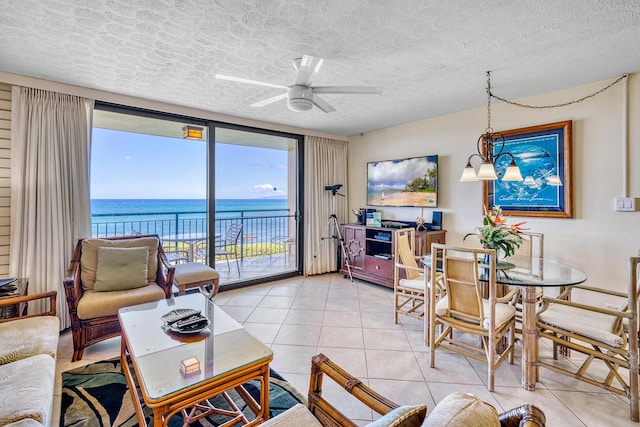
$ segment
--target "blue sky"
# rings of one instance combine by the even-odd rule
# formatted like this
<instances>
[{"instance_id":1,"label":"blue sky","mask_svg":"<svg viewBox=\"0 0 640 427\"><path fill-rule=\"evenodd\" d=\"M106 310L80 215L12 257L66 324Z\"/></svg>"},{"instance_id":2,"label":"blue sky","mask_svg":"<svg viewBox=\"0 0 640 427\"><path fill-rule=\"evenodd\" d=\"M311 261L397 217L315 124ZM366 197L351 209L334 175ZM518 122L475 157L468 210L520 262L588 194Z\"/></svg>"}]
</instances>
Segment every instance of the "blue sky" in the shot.
<instances>
[{"instance_id":1,"label":"blue sky","mask_svg":"<svg viewBox=\"0 0 640 427\"><path fill-rule=\"evenodd\" d=\"M91 178L91 199L206 199L206 142L194 141L94 128L92 141ZM287 169L287 151L223 144L216 144L216 198L225 199L237 198L241 199L286 196Z\"/></svg>"}]
</instances>

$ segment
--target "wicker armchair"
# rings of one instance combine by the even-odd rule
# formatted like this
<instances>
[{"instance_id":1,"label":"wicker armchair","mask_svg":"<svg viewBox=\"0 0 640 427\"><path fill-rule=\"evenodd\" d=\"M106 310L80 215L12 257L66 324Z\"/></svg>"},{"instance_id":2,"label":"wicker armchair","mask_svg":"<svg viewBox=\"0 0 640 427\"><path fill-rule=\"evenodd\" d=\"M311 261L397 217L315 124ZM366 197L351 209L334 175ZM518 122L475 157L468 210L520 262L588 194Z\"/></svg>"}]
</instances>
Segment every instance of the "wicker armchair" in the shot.
<instances>
[{"instance_id":1,"label":"wicker armchair","mask_svg":"<svg viewBox=\"0 0 640 427\"><path fill-rule=\"evenodd\" d=\"M539 338L552 340L555 360L559 346L577 351L587 356L581 365L575 369L569 369L542 360L538 360L538 365L569 376L627 397L630 401L630 419L638 422L640 413L638 382L639 369L638 338L638 319L637 308L639 289L638 276L640 257L631 257L629 261L629 280L627 293L580 285L568 288L556 298L544 297L543 309L538 315L537 325ZM625 301L619 310L598 307L571 301L571 292L578 289L596 296L593 300L604 301L621 298ZM603 367L609 368L605 376L599 370ZM594 369L590 370L594 359L603 362L594 364Z\"/></svg>"},{"instance_id":2,"label":"wicker armchair","mask_svg":"<svg viewBox=\"0 0 640 427\"><path fill-rule=\"evenodd\" d=\"M71 322L74 350L72 361L81 360L85 347L121 334L117 313L120 308L170 297L173 283L174 266L167 268L166 276L163 267L163 260L165 256L158 235L138 235L100 239L82 239L78 241L64 280L65 293ZM97 275L98 253L100 247L121 248L148 248L147 282L145 286L132 289L107 291L96 291L94 287Z\"/></svg>"},{"instance_id":3,"label":"wicker armchair","mask_svg":"<svg viewBox=\"0 0 640 427\"><path fill-rule=\"evenodd\" d=\"M366 406L381 415L392 416L394 410L399 411L401 406L381 395L344 370L322 353L312 357L307 409L299 405L261 424L265 427L288 426L300 426L313 427L317 426L344 427L355 427L359 425L343 414L323 396L323 381L325 375ZM477 425L478 416L492 417L494 421L504 427L543 427L546 421L543 411L533 405L527 404L500 414L490 405L473 396L460 393L456 393L448 396L433 409L423 424L427 409L424 404L414 408L411 425ZM429 424L429 420L433 420L433 424Z\"/></svg>"},{"instance_id":4,"label":"wicker armchair","mask_svg":"<svg viewBox=\"0 0 640 427\"><path fill-rule=\"evenodd\" d=\"M436 288L431 288L429 340L431 344L430 353L430 366L435 368L435 354L439 346L474 359L488 363L488 389L494 392L494 382L495 370L507 357L510 364L514 363L514 348L516 309L515 305L520 294L520 288L515 288L502 297L497 298L496 279L496 251L487 249L473 249L436 244L432 244L432 265L437 265L438 260L441 259L446 292L446 296L436 303ZM479 336L482 341L482 348L454 337L452 329ZM484 256L488 256L488 283L480 282L478 260ZM500 353L497 347L503 345L502 339L508 336L508 344ZM488 298L483 298L485 285L488 289ZM436 279L436 269L432 269L432 281ZM440 333L436 337L436 328L442 326Z\"/></svg>"}]
</instances>

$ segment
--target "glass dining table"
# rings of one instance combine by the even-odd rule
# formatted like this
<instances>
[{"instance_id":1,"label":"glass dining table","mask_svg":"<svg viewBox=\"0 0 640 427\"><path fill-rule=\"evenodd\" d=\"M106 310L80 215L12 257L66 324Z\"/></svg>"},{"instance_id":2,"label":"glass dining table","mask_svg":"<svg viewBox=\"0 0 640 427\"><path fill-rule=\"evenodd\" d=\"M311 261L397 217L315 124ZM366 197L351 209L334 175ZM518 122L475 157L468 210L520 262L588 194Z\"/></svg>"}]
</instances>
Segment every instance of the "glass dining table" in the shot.
<instances>
[{"instance_id":1,"label":"glass dining table","mask_svg":"<svg viewBox=\"0 0 640 427\"><path fill-rule=\"evenodd\" d=\"M554 287L561 288L578 285L586 281L587 275L576 267L547 258L517 257L509 257L507 262L498 263L497 267L496 282L500 285L517 286L521 287L522 299L522 384L526 390L535 390L536 382L538 378L537 360L538 356L538 346L536 321L537 287L550 288ZM424 257L423 262L426 269L431 269L431 255ZM479 261L480 279L482 280L485 266Z\"/></svg>"}]
</instances>

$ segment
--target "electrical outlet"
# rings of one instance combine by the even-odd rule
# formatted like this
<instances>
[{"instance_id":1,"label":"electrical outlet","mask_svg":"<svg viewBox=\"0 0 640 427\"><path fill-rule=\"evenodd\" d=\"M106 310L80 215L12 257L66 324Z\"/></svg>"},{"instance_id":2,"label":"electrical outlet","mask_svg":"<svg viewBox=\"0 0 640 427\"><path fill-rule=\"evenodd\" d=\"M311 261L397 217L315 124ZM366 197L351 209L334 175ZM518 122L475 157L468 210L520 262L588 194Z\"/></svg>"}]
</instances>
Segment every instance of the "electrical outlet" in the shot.
<instances>
[{"instance_id":1,"label":"electrical outlet","mask_svg":"<svg viewBox=\"0 0 640 427\"><path fill-rule=\"evenodd\" d=\"M620 311L622 307L619 305L608 303L604 303L603 306L606 309L617 311Z\"/></svg>"}]
</instances>

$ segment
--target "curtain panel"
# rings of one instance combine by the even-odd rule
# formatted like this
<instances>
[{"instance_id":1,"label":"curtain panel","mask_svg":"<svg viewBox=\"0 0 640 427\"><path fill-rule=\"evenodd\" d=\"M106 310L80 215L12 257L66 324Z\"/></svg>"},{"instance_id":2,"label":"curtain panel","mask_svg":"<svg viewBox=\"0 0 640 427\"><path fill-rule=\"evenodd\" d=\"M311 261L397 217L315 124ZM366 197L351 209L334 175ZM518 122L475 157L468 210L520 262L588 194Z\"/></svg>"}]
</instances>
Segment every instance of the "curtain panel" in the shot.
<instances>
[{"instance_id":1,"label":"curtain panel","mask_svg":"<svg viewBox=\"0 0 640 427\"><path fill-rule=\"evenodd\" d=\"M63 280L77 240L91 236L89 175L91 122L93 107L93 100L37 89L14 86L12 90L11 175L11 237L10 272L12 276L29 278L29 294L55 290L58 294L57 303L57 312L63 330L70 325L63 284ZM30 303L29 310L35 311L43 309Z\"/></svg>"},{"instance_id":2,"label":"curtain panel","mask_svg":"<svg viewBox=\"0 0 640 427\"><path fill-rule=\"evenodd\" d=\"M305 136L305 162L304 181L305 201L304 260L305 271L310 275L336 271L338 267L338 253L340 249L336 228L347 221L348 217L347 188L347 143L322 137ZM342 185L334 197L330 190L325 190L325 186L331 186L338 184ZM332 214L336 214L336 222L331 218Z\"/></svg>"}]
</instances>

